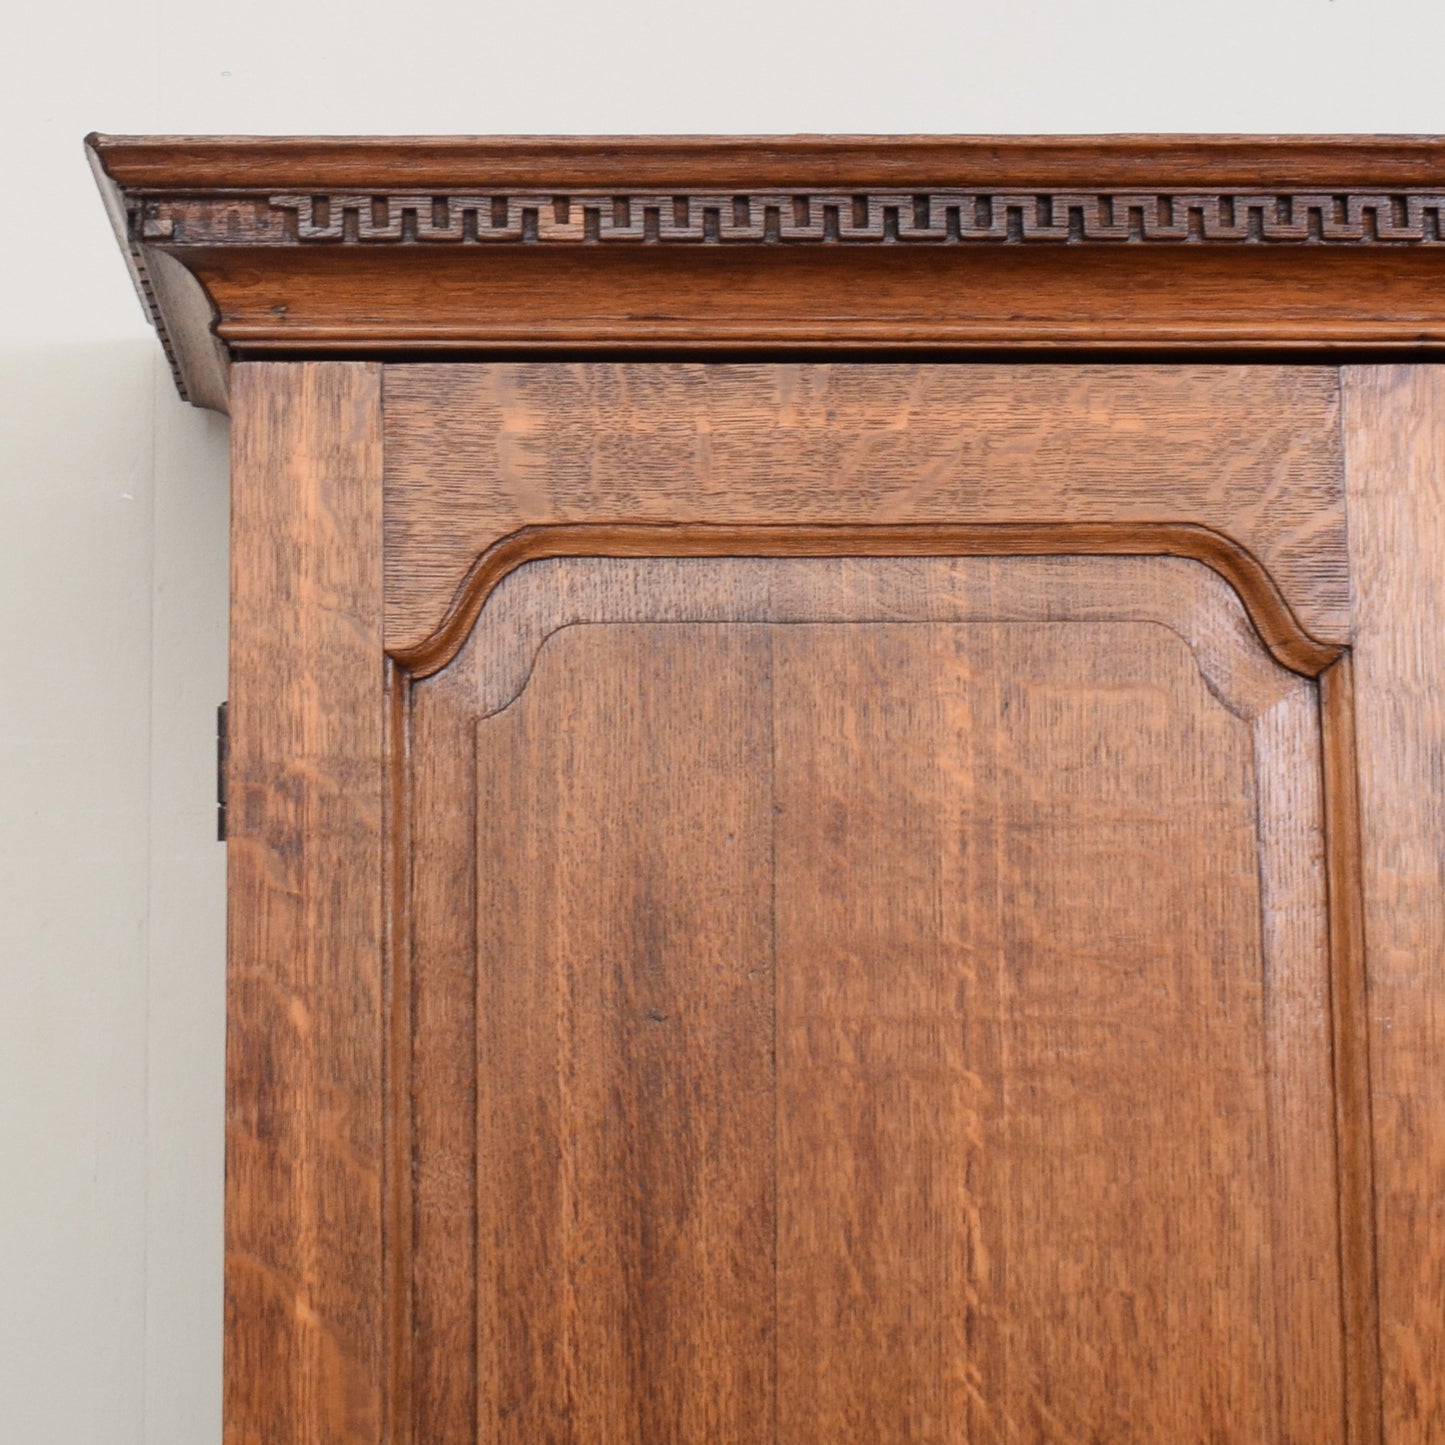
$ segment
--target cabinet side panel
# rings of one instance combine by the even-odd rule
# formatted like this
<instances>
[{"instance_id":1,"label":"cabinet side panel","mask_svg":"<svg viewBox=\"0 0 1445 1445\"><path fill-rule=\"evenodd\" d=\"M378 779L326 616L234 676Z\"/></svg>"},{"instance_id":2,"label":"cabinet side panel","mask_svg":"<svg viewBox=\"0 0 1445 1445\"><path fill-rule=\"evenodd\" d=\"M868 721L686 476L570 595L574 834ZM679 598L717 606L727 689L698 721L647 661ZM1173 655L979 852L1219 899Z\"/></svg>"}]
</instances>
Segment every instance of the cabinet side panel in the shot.
<instances>
[{"instance_id":1,"label":"cabinet side panel","mask_svg":"<svg viewBox=\"0 0 1445 1445\"><path fill-rule=\"evenodd\" d=\"M238 365L234 376L227 1111L225 1437L228 1445L366 1445L381 1439L383 1352L382 1229L382 990L383 660L381 638L380 368L367 364Z\"/></svg>"},{"instance_id":2,"label":"cabinet side panel","mask_svg":"<svg viewBox=\"0 0 1445 1445\"><path fill-rule=\"evenodd\" d=\"M1401 1444L1445 1437L1445 981L1445 636L1440 613L1445 591L1445 368L1400 366L1344 369L1345 431L1354 612L1355 727L1359 762L1361 851L1375 1143L1378 1271L1385 1437Z\"/></svg>"}]
</instances>

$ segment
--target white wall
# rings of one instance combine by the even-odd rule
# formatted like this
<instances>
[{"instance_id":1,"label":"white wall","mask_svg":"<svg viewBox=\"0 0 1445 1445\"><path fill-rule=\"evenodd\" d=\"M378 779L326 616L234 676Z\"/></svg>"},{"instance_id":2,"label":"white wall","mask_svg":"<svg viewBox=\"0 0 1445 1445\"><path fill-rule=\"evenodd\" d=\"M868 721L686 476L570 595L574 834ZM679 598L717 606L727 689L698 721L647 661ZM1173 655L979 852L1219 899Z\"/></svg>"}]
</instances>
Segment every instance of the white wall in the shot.
<instances>
[{"instance_id":1,"label":"white wall","mask_svg":"<svg viewBox=\"0 0 1445 1445\"><path fill-rule=\"evenodd\" d=\"M222 849L213 840L212 713L225 688L225 422L180 404L136 303L81 156L85 131L282 133L955 131L1445 131L1445 7L1433 0L1017 0L1012 4L959 0L534 0L528 3L272 0L204 8L171 0L31 4L7 16L3 85L10 204L0 330L0 630L7 658L0 690L0 1439L26 1445L212 1445L219 1440L223 951Z\"/></svg>"}]
</instances>

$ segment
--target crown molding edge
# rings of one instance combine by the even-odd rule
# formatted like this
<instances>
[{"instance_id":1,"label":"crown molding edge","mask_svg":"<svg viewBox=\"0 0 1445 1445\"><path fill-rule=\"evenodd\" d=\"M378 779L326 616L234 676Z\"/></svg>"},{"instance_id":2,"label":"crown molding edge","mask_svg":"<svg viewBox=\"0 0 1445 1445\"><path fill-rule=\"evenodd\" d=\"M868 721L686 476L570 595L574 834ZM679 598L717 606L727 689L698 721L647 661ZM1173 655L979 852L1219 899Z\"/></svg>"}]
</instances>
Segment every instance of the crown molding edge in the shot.
<instances>
[{"instance_id":1,"label":"crown molding edge","mask_svg":"<svg viewBox=\"0 0 1445 1445\"><path fill-rule=\"evenodd\" d=\"M91 138L86 147L134 279L186 397L224 410L230 362L253 357L692 352L723 355L843 351L1217 351L1445 349L1445 141L1431 137L681 138L447 139Z\"/></svg>"}]
</instances>

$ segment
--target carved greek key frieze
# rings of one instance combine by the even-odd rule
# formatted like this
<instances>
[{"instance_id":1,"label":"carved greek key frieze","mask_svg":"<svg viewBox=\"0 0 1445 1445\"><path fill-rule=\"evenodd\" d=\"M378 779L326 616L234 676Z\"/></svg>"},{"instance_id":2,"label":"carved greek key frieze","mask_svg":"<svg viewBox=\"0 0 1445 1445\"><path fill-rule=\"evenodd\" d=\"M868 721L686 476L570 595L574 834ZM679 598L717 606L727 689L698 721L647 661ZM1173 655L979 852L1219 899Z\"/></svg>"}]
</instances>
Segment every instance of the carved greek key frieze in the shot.
<instances>
[{"instance_id":1,"label":"carved greek key frieze","mask_svg":"<svg viewBox=\"0 0 1445 1445\"><path fill-rule=\"evenodd\" d=\"M285 216L286 238L297 242L736 243L1044 242L1061 243L1197 242L1212 243L1440 244L1445 238L1445 194L1296 193L1174 194L1053 192L1004 194L939 189L926 193L819 193L568 195L508 194L271 196L269 207Z\"/></svg>"},{"instance_id":2,"label":"carved greek key frieze","mask_svg":"<svg viewBox=\"0 0 1445 1445\"><path fill-rule=\"evenodd\" d=\"M138 289L192 396L224 409L232 363L317 357L476 360L499 355L770 356L1091 352L1194 353L1445 354L1445 137L581 137L293 138L92 136L87 148Z\"/></svg>"}]
</instances>

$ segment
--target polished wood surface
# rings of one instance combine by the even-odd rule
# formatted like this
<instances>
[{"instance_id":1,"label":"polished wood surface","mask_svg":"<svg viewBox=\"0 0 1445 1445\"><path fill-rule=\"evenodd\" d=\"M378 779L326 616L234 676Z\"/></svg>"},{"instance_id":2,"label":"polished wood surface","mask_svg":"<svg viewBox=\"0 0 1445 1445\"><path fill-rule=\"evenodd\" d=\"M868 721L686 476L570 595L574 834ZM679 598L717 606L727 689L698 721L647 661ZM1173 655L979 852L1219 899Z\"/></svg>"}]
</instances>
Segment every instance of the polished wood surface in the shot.
<instances>
[{"instance_id":1,"label":"polished wood surface","mask_svg":"<svg viewBox=\"0 0 1445 1445\"><path fill-rule=\"evenodd\" d=\"M93 140L90 151L136 280L189 395L235 413L225 1411L227 1445L482 1445L486 1442L1259 1440L1409 1445L1445 1437L1445 1068L1439 699L1445 382L1432 364L1337 364L1339 347L1399 348L1417 362L1445 341L1445 153L1438 138Z\"/></svg>"},{"instance_id":2,"label":"polished wood surface","mask_svg":"<svg viewBox=\"0 0 1445 1445\"><path fill-rule=\"evenodd\" d=\"M181 389L201 404L225 409L230 363L254 357L476 355L490 351L628 354L759 352L1177 351L1378 348L1416 353L1445 347L1445 143L1438 138L1146 137L367 138L95 137L87 149L141 294L169 350Z\"/></svg>"},{"instance_id":3,"label":"polished wood surface","mask_svg":"<svg viewBox=\"0 0 1445 1445\"><path fill-rule=\"evenodd\" d=\"M227 1268L227 1432L231 1442L781 1439L1295 1439L1412 1445L1445 1427L1432 1361L1445 1350L1432 1091L1441 1055L1430 994L1439 886L1431 648L1443 585L1431 550L1442 401L1432 368L1368 367L1323 368L854 368L766 368L309 365L243 367L236 437ZM1191 461L1148 473L1174 415ZM385 641L402 617L429 628L415 653ZM1271 636L1266 597L1282 599L1295 633ZM1172 555L1195 532L1219 546Z\"/></svg>"},{"instance_id":4,"label":"polished wood surface","mask_svg":"<svg viewBox=\"0 0 1445 1445\"><path fill-rule=\"evenodd\" d=\"M1340 1262L1336 1129L1318 687L1272 662L1231 589L1197 562L1164 558L549 561L527 564L500 584L456 661L415 688L403 766L411 797L415 1148L415 1437L427 1440L1343 1439L1345 1284Z\"/></svg>"},{"instance_id":5,"label":"polished wood surface","mask_svg":"<svg viewBox=\"0 0 1445 1445\"><path fill-rule=\"evenodd\" d=\"M242 367L237 374L232 470L232 629L229 755L225 1412L227 1445L377 1440L381 1436L387 1309L383 1272L383 727L381 614L380 369L371 364Z\"/></svg>"},{"instance_id":6,"label":"polished wood surface","mask_svg":"<svg viewBox=\"0 0 1445 1445\"><path fill-rule=\"evenodd\" d=\"M1353 654L1364 910L1361 928L1368 961L1376 1182L1375 1203L1385 1430L1388 1441L1411 1442L1445 1438L1445 972L1445 663L1445 372L1433 367L1346 368L1344 386L1356 638Z\"/></svg>"},{"instance_id":7,"label":"polished wood surface","mask_svg":"<svg viewBox=\"0 0 1445 1445\"><path fill-rule=\"evenodd\" d=\"M761 249L755 254L682 246L662 253L595 247L548 251L522 242L478 258L445 245L392 257L272 247L257 253L210 244L159 252L184 267L221 316L215 330L225 359L311 355L468 358L487 353L756 355L769 350L797 354L1025 352L1299 352L1306 349L1436 351L1445 346L1445 247L1421 246L1403 261L1395 249L1336 250L1288 245L1227 248L1173 243L1066 248L1041 255L1022 241L983 249L947 248L926 256L902 247Z\"/></svg>"},{"instance_id":8,"label":"polished wood surface","mask_svg":"<svg viewBox=\"0 0 1445 1445\"><path fill-rule=\"evenodd\" d=\"M479 1441L773 1439L774 1129L769 797L757 784L769 765L766 657L746 632L698 647L691 628L671 627L654 647L611 629L567 630L538 662L539 694L475 726L475 757L428 759L436 769L475 769L478 897L477 1176Z\"/></svg>"},{"instance_id":9,"label":"polished wood surface","mask_svg":"<svg viewBox=\"0 0 1445 1445\"><path fill-rule=\"evenodd\" d=\"M1347 651L1320 675L1324 811L1331 950L1331 1000L1334 1025L1334 1069L1340 1186L1341 1269L1345 1295L1344 1328L1348 1439L1382 1439L1379 1294L1377 1282L1374 1133L1371 1104L1369 962L1364 931L1364 897L1361 870L1359 762L1353 654Z\"/></svg>"},{"instance_id":10,"label":"polished wood surface","mask_svg":"<svg viewBox=\"0 0 1445 1445\"><path fill-rule=\"evenodd\" d=\"M1168 551L1197 556L1228 572L1273 646L1317 669L1348 636L1348 588L1336 370L1322 367L766 366L494 364L390 367L386 380L387 645L393 654L424 671L453 652L496 577L519 560L553 550L735 553L756 549L837 552L873 545L901 550Z\"/></svg>"},{"instance_id":11,"label":"polished wood surface","mask_svg":"<svg viewBox=\"0 0 1445 1445\"><path fill-rule=\"evenodd\" d=\"M256 137L96 136L87 139L110 175L125 190L163 194L179 186L197 191L298 190L314 185L352 190L533 185L541 175L560 185L611 191L634 184L673 190L698 184L732 191L747 185L915 188L937 185L944 176L966 174L982 185L1079 188L1097 184L1133 191L1157 187L1258 188L1279 185L1283 179L1314 189L1430 186L1438 182L1445 159L1445 141L1436 136L1282 135L909 136L770 136Z\"/></svg>"},{"instance_id":12,"label":"polished wood surface","mask_svg":"<svg viewBox=\"0 0 1445 1445\"><path fill-rule=\"evenodd\" d=\"M1371 1162L1385 1098L1370 1058L1402 1059L1380 1027L1367 838L1390 833L1367 782L1373 713L1351 667L1338 376L1328 368L490 366L391 368L314 363L243 369L247 421L237 429L235 707L253 740L233 764L227 1427L231 1441L832 1440L1405 1440L1433 1406L1409 1374L1432 1338L1399 1271L1418 1246L1384 1247L1373 1210L1416 1221L1419 1167ZM1187 458L1150 470L1171 435Z\"/></svg>"}]
</instances>

